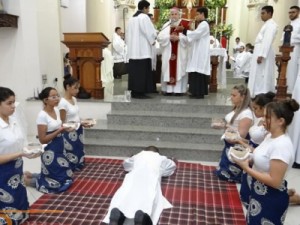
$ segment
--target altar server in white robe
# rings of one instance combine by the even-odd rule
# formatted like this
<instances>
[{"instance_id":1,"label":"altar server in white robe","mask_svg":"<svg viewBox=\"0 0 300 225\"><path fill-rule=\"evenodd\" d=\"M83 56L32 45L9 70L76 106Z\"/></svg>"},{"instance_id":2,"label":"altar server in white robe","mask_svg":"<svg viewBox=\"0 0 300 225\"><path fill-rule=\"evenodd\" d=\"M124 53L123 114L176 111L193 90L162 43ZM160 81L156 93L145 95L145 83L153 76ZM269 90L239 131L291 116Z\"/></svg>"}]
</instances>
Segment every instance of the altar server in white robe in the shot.
<instances>
[{"instance_id":1,"label":"altar server in white robe","mask_svg":"<svg viewBox=\"0 0 300 225\"><path fill-rule=\"evenodd\" d=\"M210 35L210 49L215 48L220 48L221 46L219 40L217 39L212 35Z\"/></svg>"},{"instance_id":2,"label":"altar server in white robe","mask_svg":"<svg viewBox=\"0 0 300 225\"><path fill-rule=\"evenodd\" d=\"M128 22L128 25L125 37L125 41L127 45L128 54L127 57L129 59L128 72L129 75L128 80L128 90L131 90L132 96L134 98L149 98L144 94L153 90L153 80L151 59L152 57L152 45L154 45L157 33L148 15L149 11L150 3L145 0L141 0L138 4L138 10Z\"/></svg>"},{"instance_id":3,"label":"altar server in white robe","mask_svg":"<svg viewBox=\"0 0 300 225\"><path fill-rule=\"evenodd\" d=\"M288 61L287 72L287 92L289 93L293 93L294 86L296 81L299 66L298 62L300 55L300 23L299 12L300 10L298 6L291 6L289 12L289 18L290 18L293 29L291 36L291 45L294 46L293 53L292 51L290 55L291 59Z\"/></svg>"},{"instance_id":4,"label":"altar server in white robe","mask_svg":"<svg viewBox=\"0 0 300 225\"><path fill-rule=\"evenodd\" d=\"M208 9L205 7L201 7L197 9L195 20L199 23L197 27L194 31L184 30L183 34L186 34L190 46L188 57L187 70L186 70L189 74L189 92L191 93L190 98L203 99L208 93L208 76L210 76L210 32L209 25L206 19L208 16Z\"/></svg>"},{"instance_id":5,"label":"altar server in white robe","mask_svg":"<svg viewBox=\"0 0 300 225\"><path fill-rule=\"evenodd\" d=\"M189 28L189 21L180 19L180 14L179 9L174 7L175 8L170 9L170 20L163 25L162 29L157 38L162 52L162 58L161 81L161 90L165 95L169 95L174 94L178 96L183 95L187 90L187 86L188 78L186 70L187 58L187 40L186 36L182 34L182 30L177 30L178 25L187 29Z\"/></svg>"},{"instance_id":6,"label":"altar server in white robe","mask_svg":"<svg viewBox=\"0 0 300 225\"><path fill-rule=\"evenodd\" d=\"M240 50L239 52L241 46L245 46L245 45L240 39L240 37L236 37L235 42L235 44L233 48L233 57L236 58L237 56L240 52Z\"/></svg>"},{"instance_id":7,"label":"altar server in white robe","mask_svg":"<svg viewBox=\"0 0 300 225\"><path fill-rule=\"evenodd\" d=\"M300 169L300 126L299 128L300 120L300 110L299 110L294 113L294 117L292 123L289 127L288 129L288 133L291 138L293 144L295 155L295 161L293 165L293 169L294 168ZM296 100L299 104L300 100L300 66L298 69L298 73L294 89L292 94L292 98ZM300 58L298 62L300 63Z\"/></svg>"},{"instance_id":8,"label":"altar server in white robe","mask_svg":"<svg viewBox=\"0 0 300 225\"><path fill-rule=\"evenodd\" d=\"M252 96L262 93L266 93L270 91L275 93L275 54L272 45L276 35L278 27L272 18L273 14L273 7L268 5L263 7L261 11L261 18L265 23L256 37L254 51L251 64L248 87Z\"/></svg>"},{"instance_id":9,"label":"altar server in white robe","mask_svg":"<svg viewBox=\"0 0 300 225\"><path fill-rule=\"evenodd\" d=\"M252 56L248 55L252 53L247 54L249 53L245 51L245 46L242 45L240 48L240 51L236 58L233 60L235 61L234 68L234 75L233 73L234 78L239 78L243 77L243 71L248 69L246 67L248 66L249 56L251 57Z\"/></svg>"},{"instance_id":10,"label":"altar server in white robe","mask_svg":"<svg viewBox=\"0 0 300 225\"><path fill-rule=\"evenodd\" d=\"M116 27L113 36L112 47L113 63L114 61L113 71L113 75L115 79L121 79L121 76L125 74L127 74L126 63L125 65L126 61L127 47L124 41L121 36L122 32L121 28L120 27Z\"/></svg>"},{"instance_id":11,"label":"altar server in white robe","mask_svg":"<svg viewBox=\"0 0 300 225\"><path fill-rule=\"evenodd\" d=\"M153 225L156 225L163 209L171 208L172 206L166 198L162 195L161 186L161 178L163 177L172 175L176 168L175 162L165 156L160 155L157 148L153 146L149 146L144 150L137 154L123 161L123 166L126 171L128 171L120 188L116 192L112 199L108 212L103 221L108 224L109 222L110 211L114 208L118 208L124 215L127 219L124 224L133 224L133 219L137 210L141 210L149 215L151 218Z\"/></svg>"}]
</instances>

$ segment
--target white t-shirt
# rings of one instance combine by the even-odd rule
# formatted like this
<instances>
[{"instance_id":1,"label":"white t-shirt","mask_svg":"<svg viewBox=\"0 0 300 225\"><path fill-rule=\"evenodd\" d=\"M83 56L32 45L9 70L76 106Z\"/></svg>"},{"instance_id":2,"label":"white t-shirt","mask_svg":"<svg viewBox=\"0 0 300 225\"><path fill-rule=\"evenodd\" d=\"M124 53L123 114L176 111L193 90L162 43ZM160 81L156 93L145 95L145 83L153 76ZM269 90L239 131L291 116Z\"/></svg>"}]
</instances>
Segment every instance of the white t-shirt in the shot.
<instances>
[{"instance_id":1,"label":"white t-shirt","mask_svg":"<svg viewBox=\"0 0 300 225\"><path fill-rule=\"evenodd\" d=\"M268 134L264 140L255 150L253 154L254 164L254 169L261 172L269 172L270 166L270 161L273 159L281 160L282 161L289 165L289 167L293 164L294 160L293 145L290 138L287 134L284 134L276 138L271 138L271 134Z\"/></svg>"},{"instance_id":2,"label":"white t-shirt","mask_svg":"<svg viewBox=\"0 0 300 225\"><path fill-rule=\"evenodd\" d=\"M43 110L40 111L36 120L37 125L47 125L47 132L51 132L56 130L60 128L62 124L62 122L60 118L59 110L55 107L54 109L56 114L57 119L55 119L50 116Z\"/></svg>"},{"instance_id":3,"label":"white t-shirt","mask_svg":"<svg viewBox=\"0 0 300 225\"><path fill-rule=\"evenodd\" d=\"M58 108L59 110L63 110L62 109L66 111L66 117L65 122L69 122L72 121L76 122L80 122L79 111L79 109L76 98L74 97L72 97L74 104L74 105L72 104L64 98L61 98L61 99L59 103Z\"/></svg>"},{"instance_id":4,"label":"white t-shirt","mask_svg":"<svg viewBox=\"0 0 300 225\"><path fill-rule=\"evenodd\" d=\"M7 124L1 117L0 120L0 155L5 154L11 153L20 152L24 146L25 137L24 136L20 127L17 123L15 119L11 117L9 117L9 124Z\"/></svg>"},{"instance_id":5,"label":"white t-shirt","mask_svg":"<svg viewBox=\"0 0 300 225\"><path fill-rule=\"evenodd\" d=\"M252 120L253 120L253 114L251 110L249 109L251 108L248 108L246 109L239 113L239 114L235 119L233 123L232 125L231 123L232 128L234 128L238 129L239 124L240 120L245 119L243 118L248 118ZM229 113L225 116L225 119L228 125L230 123L231 119L233 116L235 112L233 111Z\"/></svg>"}]
</instances>

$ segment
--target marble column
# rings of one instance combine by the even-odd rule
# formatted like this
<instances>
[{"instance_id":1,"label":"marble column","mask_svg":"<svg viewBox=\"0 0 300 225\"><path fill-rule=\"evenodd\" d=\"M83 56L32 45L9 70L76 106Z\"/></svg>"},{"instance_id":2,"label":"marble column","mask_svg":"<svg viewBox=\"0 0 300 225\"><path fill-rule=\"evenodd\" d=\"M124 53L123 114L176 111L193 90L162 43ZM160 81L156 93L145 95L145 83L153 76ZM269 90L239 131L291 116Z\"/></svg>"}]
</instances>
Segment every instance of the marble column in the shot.
<instances>
[{"instance_id":1,"label":"marble column","mask_svg":"<svg viewBox=\"0 0 300 225\"><path fill-rule=\"evenodd\" d=\"M87 1L86 2L86 12L87 20L86 18L87 24L87 32L101 32L110 40L112 39L112 35L114 31L114 29L116 25L115 18L115 14L114 3L113 1L101 0L89 0Z\"/></svg>"}]
</instances>

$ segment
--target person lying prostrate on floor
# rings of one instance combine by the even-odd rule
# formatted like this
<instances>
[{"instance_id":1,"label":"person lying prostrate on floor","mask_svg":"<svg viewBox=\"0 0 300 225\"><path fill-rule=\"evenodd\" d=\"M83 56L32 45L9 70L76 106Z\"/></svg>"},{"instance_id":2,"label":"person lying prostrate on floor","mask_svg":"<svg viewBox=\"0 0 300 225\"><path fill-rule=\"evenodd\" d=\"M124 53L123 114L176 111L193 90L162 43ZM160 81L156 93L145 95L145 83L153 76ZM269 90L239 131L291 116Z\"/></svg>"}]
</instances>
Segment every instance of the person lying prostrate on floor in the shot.
<instances>
[{"instance_id":1,"label":"person lying prostrate on floor","mask_svg":"<svg viewBox=\"0 0 300 225\"><path fill-rule=\"evenodd\" d=\"M61 121L59 111L57 108L60 98L55 88L47 87L39 94L39 98L43 101L44 107L39 113L36 121L37 121L38 136L40 143L48 145L43 149L45 150L41 157L41 174L33 174L29 172L25 172L25 179L26 185L36 187L37 190L44 193L58 193L67 190L71 185L73 172L65 155L63 132L72 131L68 128L64 128Z\"/></svg>"},{"instance_id":2,"label":"person lying prostrate on floor","mask_svg":"<svg viewBox=\"0 0 300 225\"><path fill-rule=\"evenodd\" d=\"M173 207L162 194L161 185L161 178L167 176L171 176L174 172L176 168L175 162L165 156L160 155L157 147L149 146L144 150L137 154L123 161L123 166L126 172L128 171L120 188L116 192L112 199L108 212L103 221L103 222L111 224L122 224L126 217L132 225L135 219L135 224L144 225L152 224L156 225L163 209L169 208Z\"/></svg>"},{"instance_id":3,"label":"person lying prostrate on floor","mask_svg":"<svg viewBox=\"0 0 300 225\"><path fill-rule=\"evenodd\" d=\"M228 127L233 130L238 131L240 137L245 139L249 139L249 133L248 135L249 130L253 123L253 114L250 105L251 101L250 97L250 93L248 89L245 85L237 85L232 88L231 94L231 99L233 106L233 111L226 115L225 118ZM220 179L225 180L231 182L235 182L240 183L241 181L242 169L238 165L234 163L229 160L227 155L230 147L234 146L237 142L237 140L230 140L225 137L224 141L225 143L224 149L223 149L220 161L215 173Z\"/></svg>"},{"instance_id":4,"label":"person lying prostrate on floor","mask_svg":"<svg viewBox=\"0 0 300 225\"><path fill-rule=\"evenodd\" d=\"M4 87L0 87L0 172L0 208L1 212L0 219L0 224L9 224L4 221L6 216L6 222L10 221L14 225L20 224L29 217L26 212L14 213L9 212L5 215L5 210L29 210L29 204L26 190L23 179L23 162L22 157L33 158L40 156L40 154L25 154L22 150L25 144L25 135L22 131L21 125L17 121L12 115L14 114L16 108L15 103L15 94L11 89Z\"/></svg>"},{"instance_id":5,"label":"person lying prostrate on floor","mask_svg":"<svg viewBox=\"0 0 300 225\"><path fill-rule=\"evenodd\" d=\"M287 190L287 183L285 179L287 171L292 165L294 158L292 141L285 131L292 121L294 114L299 108L299 104L293 99L276 102L272 102L267 104L264 111L264 125L269 133L264 140L253 152L253 167L249 167L249 159L243 160L235 161L240 167L252 177L251 186L251 190L247 215L247 225L254 225L267 223L279 225L284 223L285 218L289 202L289 196Z\"/></svg>"}]
</instances>

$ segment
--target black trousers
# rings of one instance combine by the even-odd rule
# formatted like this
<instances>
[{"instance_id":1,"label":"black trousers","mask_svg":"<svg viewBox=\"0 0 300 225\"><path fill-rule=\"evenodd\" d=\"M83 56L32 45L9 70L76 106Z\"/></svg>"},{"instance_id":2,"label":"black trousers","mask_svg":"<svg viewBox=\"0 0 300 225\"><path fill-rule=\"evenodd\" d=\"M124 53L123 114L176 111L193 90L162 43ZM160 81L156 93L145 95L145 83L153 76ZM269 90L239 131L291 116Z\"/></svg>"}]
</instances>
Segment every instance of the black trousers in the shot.
<instances>
[{"instance_id":1,"label":"black trousers","mask_svg":"<svg viewBox=\"0 0 300 225\"><path fill-rule=\"evenodd\" d=\"M113 74L114 78L119 78L123 75L128 73L126 64L123 62L119 62L121 63L114 63L113 70Z\"/></svg>"},{"instance_id":2,"label":"black trousers","mask_svg":"<svg viewBox=\"0 0 300 225\"><path fill-rule=\"evenodd\" d=\"M190 74L189 72L189 91L193 97L203 97L204 95L208 95L208 80L209 76L207 76L207 75L195 72L191 72Z\"/></svg>"},{"instance_id":3,"label":"black trousers","mask_svg":"<svg viewBox=\"0 0 300 225\"><path fill-rule=\"evenodd\" d=\"M152 69L151 60L152 59L149 58L145 59L134 60L130 59L129 61L128 68L128 90L130 90L134 93L144 94L145 93L149 93L153 92L153 86L154 88L153 80L153 76Z\"/></svg>"}]
</instances>

